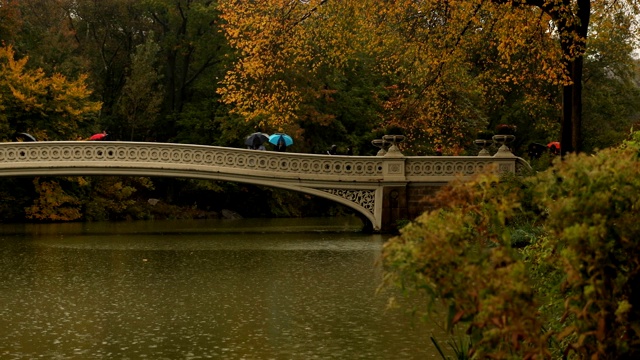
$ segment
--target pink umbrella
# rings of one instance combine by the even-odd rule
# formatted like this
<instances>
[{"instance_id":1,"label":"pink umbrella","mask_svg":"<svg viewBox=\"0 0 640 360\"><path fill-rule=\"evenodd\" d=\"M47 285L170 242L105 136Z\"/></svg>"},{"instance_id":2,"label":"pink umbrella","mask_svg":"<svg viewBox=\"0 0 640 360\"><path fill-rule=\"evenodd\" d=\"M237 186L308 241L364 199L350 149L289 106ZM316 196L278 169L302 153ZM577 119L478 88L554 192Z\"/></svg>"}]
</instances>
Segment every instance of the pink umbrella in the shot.
<instances>
[{"instance_id":1,"label":"pink umbrella","mask_svg":"<svg viewBox=\"0 0 640 360\"><path fill-rule=\"evenodd\" d=\"M96 141L103 140L109 135L105 132L101 133L98 133L93 135L88 139L94 141Z\"/></svg>"}]
</instances>

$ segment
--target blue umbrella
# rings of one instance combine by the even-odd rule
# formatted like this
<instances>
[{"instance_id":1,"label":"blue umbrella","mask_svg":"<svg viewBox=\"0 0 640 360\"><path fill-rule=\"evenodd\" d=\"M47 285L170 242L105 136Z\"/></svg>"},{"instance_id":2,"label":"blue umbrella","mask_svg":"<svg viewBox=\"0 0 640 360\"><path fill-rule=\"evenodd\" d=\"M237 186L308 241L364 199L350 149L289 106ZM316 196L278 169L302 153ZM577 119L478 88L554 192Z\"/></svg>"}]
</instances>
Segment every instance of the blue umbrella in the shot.
<instances>
[{"instance_id":1,"label":"blue umbrella","mask_svg":"<svg viewBox=\"0 0 640 360\"><path fill-rule=\"evenodd\" d=\"M281 133L275 133L277 134L272 134L269 138L269 143L274 144L272 145L277 145L280 140L282 139L287 147L292 145L293 143L293 139L289 135Z\"/></svg>"}]
</instances>

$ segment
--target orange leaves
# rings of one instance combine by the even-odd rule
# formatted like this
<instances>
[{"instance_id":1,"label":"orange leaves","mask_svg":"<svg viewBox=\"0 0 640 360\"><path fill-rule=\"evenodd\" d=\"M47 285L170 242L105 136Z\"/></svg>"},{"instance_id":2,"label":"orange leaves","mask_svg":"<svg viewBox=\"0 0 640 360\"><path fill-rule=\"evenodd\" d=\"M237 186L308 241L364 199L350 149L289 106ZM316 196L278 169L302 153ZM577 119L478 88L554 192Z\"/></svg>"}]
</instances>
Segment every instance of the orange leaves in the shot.
<instances>
[{"instance_id":1,"label":"orange leaves","mask_svg":"<svg viewBox=\"0 0 640 360\"><path fill-rule=\"evenodd\" d=\"M29 111L41 107L37 99L40 96L44 95L45 91L41 85L44 74L41 70L29 71L26 68L27 58L16 60L14 57L14 52L12 46L0 47L0 93L4 93L6 97L10 93L15 101Z\"/></svg>"},{"instance_id":2,"label":"orange leaves","mask_svg":"<svg viewBox=\"0 0 640 360\"><path fill-rule=\"evenodd\" d=\"M86 85L86 76L82 75L76 80L70 80L60 74L46 75L42 69L31 69L27 67L28 57L16 59L12 46L0 47L0 107L11 114L10 118L15 122L22 118L28 118L29 124L11 123L10 128L30 128L40 134L39 138L47 138L47 133L55 138L75 138L79 122L83 121L86 115L97 112L101 107L101 103L89 101L90 92ZM41 122L37 122L40 118Z\"/></svg>"},{"instance_id":3,"label":"orange leaves","mask_svg":"<svg viewBox=\"0 0 640 360\"><path fill-rule=\"evenodd\" d=\"M309 107L327 90L326 86L329 80L324 77L340 73L351 64L359 64L362 54L368 53L374 58L371 66L376 66L381 55L372 34L378 33L372 21L384 24L371 14L384 7L373 2L328 2L322 1L294 2L279 0L245 2L231 1L221 1L220 7L224 21L223 29L229 42L237 51L238 58L221 83L220 93L225 103L233 105L235 111L249 120L262 119L273 126L293 123L312 113L322 113L321 109ZM391 74L398 65L397 57L390 57L390 62L382 62L383 73ZM388 47L398 45L398 40L382 38L381 43ZM394 7L390 7L381 16L387 16ZM376 76L373 72L362 76Z\"/></svg>"},{"instance_id":4,"label":"orange leaves","mask_svg":"<svg viewBox=\"0 0 640 360\"><path fill-rule=\"evenodd\" d=\"M85 101L90 93L85 83L87 76L82 74L77 80L69 80L64 76L60 74L54 74L48 80L48 92L53 98L53 103L49 104L49 109L56 112L66 114L72 118L81 119L83 114L88 113L100 111L101 104L96 102L91 102Z\"/></svg>"},{"instance_id":5,"label":"orange leaves","mask_svg":"<svg viewBox=\"0 0 640 360\"><path fill-rule=\"evenodd\" d=\"M549 94L539 92L548 85L564 85L569 80L564 72L561 53L550 17L534 7L503 5L481 0L422 1L402 0L390 3L371 0L305 1L268 0L256 2L227 0L219 2L225 35L236 52L237 58L221 82L219 92L224 102L233 106L235 112L250 120L260 120L274 126L297 123L313 114L325 114L317 118L329 119L331 114L316 103L322 91L331 90L332 80L352 71L389 91L377 93L370 98L387 126L398 126L406 131L409 140L419 140L424 143L447 142L452 147L459 147L479 129L484 128L495 109L504 106L499 97L518 88L536 104L549 103ZM417 143L406 141L408 147Z\"/></svg>"},{"instance_id":6,"label":"orange leaves","mask_svg":"<svg viewBox=\"0 0 640 360\"><path fill-rule=\"evenodd\" d=\"M369 34L361 28L362 13L353 8L361 6L352 2L335 2L319 1L297 2L272 0L252 3L248 2L224 1L220 5L225 23L223 27L227 39L236 50L238 58L225 76L218 91L225 103L234 105L234 112L241 114L248 120L259 119L275 127L312 118L324 121L333 116L324 112L317 103L320 98L331 103L331 95L336 91L327 85L348 71L361 66L358 53L363 51L363 46ZM362 76L374 75L370 73Z\"/></svg>"},{"instance_id":7,"label":"orange leaves","mask_svg":"<svg viewBox=\"0 0 640 360\"><path fill-rule=\"evenodd\" d=\"M225 22L222 27L230 44L238 50L239 58L232 69L228 71L218 92L221 94L225 103L235 105L235 111L249 120L257 118L265 119L275 126L290 122L298 107L300 95L295 85L284 80L287 75L294 75L301 70L295 66L304 61L308 52L297 27L295 23L306 15L300 8L310 9L308 5L302 5L297 2L274 1L251 2L221 1L222 18Z\"/></svg>"},{"instance_id":8,"label":"orange leaves","mask_svg":"<svg viewBox=\"0 0 640 360\"><path fill-rule=\"evenodd\" d=\"M65 192L57 181L43 181L41 182L39 178L35 178L34 183L36 190L39 194L39 198L35 200L33 205L25 209L27 218L32 219L50 221L70 221L79 219L82 216L80 210L80 202L74 197L69 195Z\"/></svg>"}]
</instances>

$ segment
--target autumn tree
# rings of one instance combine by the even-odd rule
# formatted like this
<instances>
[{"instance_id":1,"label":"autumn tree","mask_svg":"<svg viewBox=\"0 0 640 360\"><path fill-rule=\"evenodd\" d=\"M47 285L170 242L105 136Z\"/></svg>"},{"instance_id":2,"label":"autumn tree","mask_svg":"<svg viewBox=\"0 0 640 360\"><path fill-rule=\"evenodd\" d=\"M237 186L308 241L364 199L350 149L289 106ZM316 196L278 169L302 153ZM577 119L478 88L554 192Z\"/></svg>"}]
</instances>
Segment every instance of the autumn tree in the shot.
<instances>
[{"instance_id":1,"label":"autumn tree","mask_svg":"<svg viewBox=\"0 0 640 360\"><path fill-rule=\"evenodd\" d=\"M313 98L333 95L337 89L328 87L319 69L332 68L337 75L355 64L365 64L363 76L377 76L387 92L374 94L384 110L380 114L386 123L404 128L412 141L422 137L437 142L446 139L454 146L460 145L477 130L489 125L496 110L516 105L520 109L511 116L524 123L537 123L540 128L553 129L552 122L562 115L562 135L568 151L579 150L581 125L581 79L590 17L593 12L599 25L606 26L606 19L614 14L628 16L633 9L618 3L600 1L591 6L581 2L566 2L438 1L397 1L392 3L375 1L342 2L322 1L294 2L273 0L258 2L221 1L225 32L232 46L238 50L238 60L222 82L221 95L243 117L279 124L298 121ZM554 104L562 105L562 112L555 113ZM557 90L561 87L563 94L559 103ZM592 37L603 36L595 32Z\"/></svg>"},{"instance_id":2,"label":"autumn tree","mask_svg":"<svg viewBox=\"0 0 640 360\"><path fill-rule=\"evenodd\" d=\"M516 6L520 4L533 6L549 17L553 22L562 53L562 66L565 77L563 83L562 106L563 104L561 140L563 153L578 151L582 150L583 86L583 79L584 65L591 19L593 13L602 20L611 17L615 18L626 17L639 12L638 3L633 0L627 2L607 1L575 0L552 1L538 0L524 0L520 3L495 0L497 2Z\"/></svg>"},{"instance_id":3,"label":"autumn tree","mask_svg":"<svg viewBox=\"0 0 640 360\"><path fill-rule=\"evenodd\" d=\"M59 180L51 179L42 179L38 177L33 180L34 187L39 195L31 206L25 209L27 219L47 221L71 221L80 219L82 215L80 207L80 201L75 197L67 193L62 187Z\"/></svg>"},{"instance_id":4,"label":"autumn tree","mask_svg":"<svg viewBox=\"0 0 640 360\"><path fill-rule=\"evenodd\" d=\"M224 101L235 106L235 111L250 120L258 120L273 126L297 122L311 114L319 124L329 125L340 115L317 106L317 99L325 99L329 103L335 100L340 89L330 80L358 70L357 76L376 79L367 96L378 109L377 118L367 118L373 128L395 127L404 129L410 144L448 141L452 147L461 147L464 139L489 123L486 100L492 88L499 95L499 89L526 76L513 77L513 66L499 66L495 54L482 52L497 47L496 41L485 35L493 32L482 31L483 27L495 28L500 24L484 6L461 1L450 5L434 2L399 1L392 6L384 2L283 2L274 0L261 3L221 2L226 33L232 46L238 49L239 57L234 68L228 71L220 90ZM483 65L495 71L491 78L477 69ZM510 56L523 58L522 51L512 50ZM544 62L528 63L530 67L543 66ZM521 16L511 20L510 26Z\"/></svg>"},{"instance_id":5,"label":"autumn tree","mask_svg":"<svg viewBox=\"0 0 640 360\"><path fill-rule=\"evenodd\" d=\"M75 139L81 134L81 130L100 108L100 103L89 100L91 93L86 84L86 76L81 76L75 80L71 80L58 73L48 75L41 69L31 69L27 67L28 57L17 59L12 46L0 47L0 133L4 139L10 138L14 132L28 132L43 140L68 140Z\"/></svg>"}]
</instances>

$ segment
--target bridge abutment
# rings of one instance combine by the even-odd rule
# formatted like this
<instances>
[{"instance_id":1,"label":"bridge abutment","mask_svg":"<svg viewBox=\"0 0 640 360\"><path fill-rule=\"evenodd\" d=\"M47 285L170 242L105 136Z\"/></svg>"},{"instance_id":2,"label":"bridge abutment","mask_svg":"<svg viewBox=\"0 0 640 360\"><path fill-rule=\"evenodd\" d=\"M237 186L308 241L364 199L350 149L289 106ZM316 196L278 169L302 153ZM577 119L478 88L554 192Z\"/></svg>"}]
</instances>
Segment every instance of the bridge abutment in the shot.
<instances>
[{"instance_id":1,"label":"bridge abutment","mask_svg":"<svg viewBox=\"0 0 640 360\"><path fill-rule=\"evenodd\" d=\"M396 232L400 222L411 220L416 218L424 212L432 209L429 201L444 184L429 185L417 184L409 184L405 186L386 186L383 190L383 203L382 210L381 227L380 231L384 233Z\"/></svg>"},{"instance_id":2,"label":"bridge abutment","mask_svg":"<svg viewBox=\"0 0 640 360\"><path fill-rule=\"evenodd\" d=\"M407 214L410 219L414 219L424 212L432 209L429 203L429 199L433 197L435 194L444 184L435 184L433 185L409 185L407 193Z\"/></svg>"}]
</instances>

